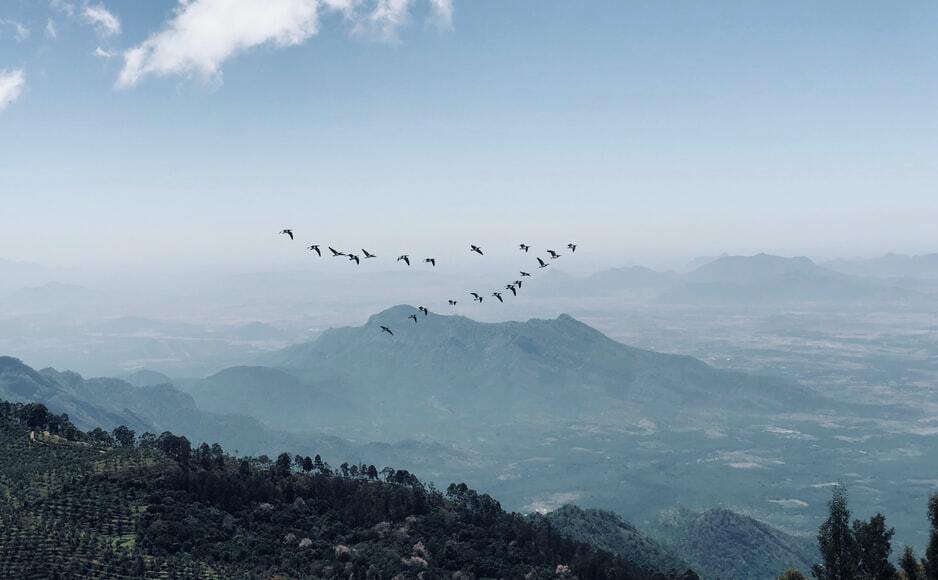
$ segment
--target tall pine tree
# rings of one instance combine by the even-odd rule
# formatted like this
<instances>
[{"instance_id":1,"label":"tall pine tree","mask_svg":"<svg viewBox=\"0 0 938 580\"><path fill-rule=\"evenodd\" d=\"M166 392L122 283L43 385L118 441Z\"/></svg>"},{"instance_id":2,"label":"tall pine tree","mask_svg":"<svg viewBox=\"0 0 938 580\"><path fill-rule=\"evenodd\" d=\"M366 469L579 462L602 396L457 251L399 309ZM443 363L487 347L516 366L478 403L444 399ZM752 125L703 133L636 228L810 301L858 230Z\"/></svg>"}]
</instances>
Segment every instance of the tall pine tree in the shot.
<instances>
[{"instance_id":1,"label":"tall pine tree","mask_svg":"<svg viewBox=\"0 0 938 580\"><path fill-rule=\"evenodd\" d=\"M823 565L815 565L812 570L814 576L820 580L855 580L859 575L859 559L857 543L850 525L850 512L848 507L846 491L841 485L834 489L833 496L829 504L829 517L820 527L818 535L818 545L823 561Z\"/></svg>"}]
</instances>

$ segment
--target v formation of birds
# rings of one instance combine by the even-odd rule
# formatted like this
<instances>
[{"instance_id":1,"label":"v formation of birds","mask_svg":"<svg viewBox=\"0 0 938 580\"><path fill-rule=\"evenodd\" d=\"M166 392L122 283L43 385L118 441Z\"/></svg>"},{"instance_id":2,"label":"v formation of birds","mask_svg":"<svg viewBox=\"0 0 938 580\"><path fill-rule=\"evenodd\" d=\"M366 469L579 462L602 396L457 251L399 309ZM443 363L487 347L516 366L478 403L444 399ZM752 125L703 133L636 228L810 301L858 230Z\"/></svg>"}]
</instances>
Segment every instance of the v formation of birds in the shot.
<instances>
[{"instance_id":1,"label":"v formation of birds","mask_svg":"<svg viewBox=\"0 0 938 580\"><path fill-rule=\"evenodd\" d=\"M338 250L330 246L325 246L333 258L342 257L360 266L361 260L376 259L377 255L363 248L360 254ZM519 271L519 278L505 285L504 289L511 292L511 296L517 296L524 282L524 278L534 276L530 273L525 271ZM319 258L324 256L320 245L312 244L307 247L310 252L315 252ZM397 257L396 262L403 262L407 267L411 266L411 260L409 254L403 254ZM468 252L484 256L482 247L470 243ZM552 249L547 249L548 259L553 260L560 258L562 254ZM288 236L291 240L295 239L293 230L288 227L278 232L282 235ZM426 257L421 261L435 268L438 260L434 257ZM540 257L535 257L539 268L546 268L551 264ZM475 292L469 292L475 302L483 303L484 296ZM503 292L495 291L490 294L501 303L504 303ZM394 331L386 325L379 325L382 332L394 337ZM520 251L526 254L531 250L532 246L522 243L518 245ZM569 243L565 246L571 253L575 253L578 245L574 243ZM429 316L429 309L421 305L417 310L424 316ZM407 317L416 325L420 320L416 312ZM456 306L459 301L449 298L448 305L452 307Z\"/></svg>"}]
</instances>

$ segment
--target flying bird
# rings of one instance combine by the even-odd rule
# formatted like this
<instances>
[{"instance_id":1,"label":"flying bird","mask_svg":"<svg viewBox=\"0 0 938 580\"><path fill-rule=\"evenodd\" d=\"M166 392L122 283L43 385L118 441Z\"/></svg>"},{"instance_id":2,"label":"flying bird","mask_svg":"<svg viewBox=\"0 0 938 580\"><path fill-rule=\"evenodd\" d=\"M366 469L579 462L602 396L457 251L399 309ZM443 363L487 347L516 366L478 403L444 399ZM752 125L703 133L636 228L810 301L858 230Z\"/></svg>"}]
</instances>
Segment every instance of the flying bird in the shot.
<instances>
[{"instance_id":1,"label":"flying bird","mask_svg":"<svg viewBox=\"0 0 938 580\"><path fill-rule=\"evenodd\" d=\"M520 248L523 252L527 253L530 249L530 245L527 245L523 243L521 245L520 243Z\"/></svg>"},{"instance_id":2,"label":"flying bird","mask_svg":"<svg viewBox=\"0 0 938 580\"><path fill-rule=\"evenodd\" d=\"M470 292L470 294L474 297L474 301L481 302L479 303L483 302L483 297L478 294L474 292Z\"/></svg>"},{"instance_id":3,"label":"flying bird","mask_svg":"<svg viewBox=\"0 0 938 580\"><path fill-rule=\"evenodd\" d=\"M358 265L360 265L360 257L354 254L350 254L348 255L349 261L353 261Z\"/></svg>"},{"instance_id":4,"label":"flying bird","mask_svg":"<svg viewBox=\"0 0 938 580\"><path fill-rule=\"evenodd\" d=\"M332 257L344 256L348 255L346 253L338 251L330 246L328 248L332 254Z\"/></svg>"},{"instance_id":5,"label":"flying bird","mask_svg":"<svg viewBox=\"0 0 938 580\"><path fill-rule=\"evenodd\" d=\"M507 286L506 284L506 289L511 291L514 296L517 296L517 290L514 284L508 284Z\"/></svg>"},{"instance_id":6,"label":"flying bird","mask_svg":"<svg viewBox=\"0 0 938 580\"><path fill-rule=\"evenodd\" d=\"M319 245L310 245L307 250L314 251L321 257L322 253Z\"/></svg>"},{"instance_id":7,"label":"flying bird","mask_svg":"<svg viewBox=\"0 0 938 580\"><path fill-rule=\"evenodd\" d=\"M380 327L382 331L387 333L393 336L395 334L386 326L381 325Z\"/></svg>"},{"instance_id":8,"label":"flying bird","mask_svg":"<svg viewBox=\"0 0 938 580\"><path fill-rule=\"evenodd\" d=\"M283 235L288 235L292 241L294 239L294 235L292 229L287 228L280 231L279 233Z\"/></svg>"},{"instance_id":9,"label":"flying bird","mask_svg":"<svg viewBox=\"0 0 938 580\"><path fill-rule=\"evenodd\" d=\"M522 271L521 270L520 275L523 277L531 277L532 275L532 274Z\"/></svg>"},{"instance_id":10,"label":"flying bird","mask_svg":"<svg viewBox=\"0 0 938 580\"><path fill-rule=\"evenodd\" d=\"M571 252L575 252L577 247L577 244L573 243L569 243L568 245L567 243L567 248L571 250Z\"/></svg>"},{"instance_id":11,"label":"flying bird","mask_svg":"<svg viewBox=\"0 0 938 580\"><path fill-rule=\"evenodd\" d=\"M369 252L366 249L362 248L362 252L365 260L366 259L374 258L377 256L376 255Z\"/></svg>"},{"instance_id":12,"label":"flying bird","mask_svg":"<svg viewBox=\"0 0 938 580\"><path fill-rule=\"evenodd\" d=\"M521 288L523 281L521 280L515 280L513 284L517 286L519 288Z\"/></svg>"},{"instance_id":13,"label":"flying bird","mask_svg":"<svg viewBox=\"0 0 938 580\"><path fill-rule=\"evenodd\" d=\"M551 257L551 259L555 259L561 256L562 255L553 250L547 250Z\"/></svg>"},{"instance_id":14,"label":"flying bird","mask_svg":"<svg viewBox=\"0 0 938 580\"><path fill-rule=\"evenodd\" d=\"M549 267L547 266L550 265L545 262L539 257L537 259L540 268L544 268Z\"/></svg>"},{"instance_id":15,"label":"flying bird","mask_svg":"<svg viewBox=\"0 0 938 580\"><path fill-rule=\"evenodd\" d=\"M419 321L418 320L416 314L412 314L408 316L408 318L413 320L415 324Z\"/></svg>"},{"instance_id":16,"label":"flying bird","mask_svg":"<svg viewBox=\"0 0 938 580\"><path fill-rule=\"evenodd\" d=\"M408 267L409 265L410 267L410 262L409 257L408 255L402 255L397 258L398 263L400 261L404 261Z\"/></svg>"},{"instance_id":17,"label":"flying bird","mask_svg":"<svg viewBox=\"0 0 938 580\"><path fill-rule=\"evenodd\" d=\"M479 247L475 245L470 245L470 252L474 252L479 254L480 255L484 255L482 249Z\"/></svg>"},{"instance_id":18,"label":"flying bird","mask_svg":"<svg viewBox=\"0 0 938 580\"><path fill-rule=\"evenodd\" d=\"M499 300L499 302L504 302L502 297L501 293L497 292L494 292L491 294Z\"/></svg>"},{"instance_id":19,"label":"flying bird","mask_svg":"<svg viewBox=\"0 0 938 580\"><path fill-rule=\"evenodd\" d=\"M450 299L448 302L450 306L455 306L457 305L457 301L455 300Z\"/></svg>"},{"instance_id":20,"label":"flying bird","mask_svg":"<svg viewBox=\"0 0 938 580\"><path fill-rule=\"evenodd\" d=\"M421 306L417 308L426 316L428 315L428 309L425 307Z\"/></svg>"},{"instance_id":21,"label":"flying bird","mask_svg":"<svg viewBox=\"0 0 938 580\"><path fill-rule=\"evenodd\" d=\"M425 264L426 263L430 263L434 268L436 265L436 259L434 258L427 258L423 260Z\"/></svg>"}]
</instances>

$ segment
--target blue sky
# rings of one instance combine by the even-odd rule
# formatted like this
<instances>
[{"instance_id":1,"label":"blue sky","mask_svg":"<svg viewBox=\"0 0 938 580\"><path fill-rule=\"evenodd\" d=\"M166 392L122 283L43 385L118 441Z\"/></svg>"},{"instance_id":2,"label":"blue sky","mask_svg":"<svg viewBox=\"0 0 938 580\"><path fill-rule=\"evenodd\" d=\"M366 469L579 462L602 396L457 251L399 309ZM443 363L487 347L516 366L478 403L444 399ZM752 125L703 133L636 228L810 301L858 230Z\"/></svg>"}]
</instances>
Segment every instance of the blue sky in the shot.
<instances>
[{"instance_id":1,"label":"blue sky","mask_svg":"<svg viewBox=\"0 0 938 580\"><path fill-rule=\"evenodd\" d=\"M510 0L229 0L149 1L5 0L0 6L0 257L80 267L136 264L189 267L204 262L250 268L302 259L278 253L276 230L289 224L309 241L383 248L420 247L439 255L460 252L470 239L499 247L524 240L556 245L574 239L590 250L591 266L637 263L672 265L699 254L760 252L822 257L938 251L938 4L931 2L665 2Z\"/></svg>"}]
</instances>

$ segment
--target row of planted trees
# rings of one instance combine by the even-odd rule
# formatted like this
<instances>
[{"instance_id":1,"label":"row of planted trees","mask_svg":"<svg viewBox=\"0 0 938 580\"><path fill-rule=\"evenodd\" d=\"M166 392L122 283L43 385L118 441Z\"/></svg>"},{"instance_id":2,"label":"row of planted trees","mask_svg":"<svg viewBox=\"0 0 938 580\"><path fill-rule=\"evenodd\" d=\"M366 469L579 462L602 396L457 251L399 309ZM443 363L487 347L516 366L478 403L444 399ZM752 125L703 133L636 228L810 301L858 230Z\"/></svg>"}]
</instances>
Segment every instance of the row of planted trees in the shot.
<instances>
[{"instance_id":1,"label":"row of planted trees","mask_svg":"<svg viewBox=\"0 0 938 580\"><path fill-rule=\"evenodd\" d=\"M822 562L814 566L811 572L814 578L821 580L938 580L938 494L932 494L928 504L928 517L931 523L930 540L924 557L919 559L911 546L905 546L898 560L898 569L890 559L893 550L891 544L895 530L886 526L885 516L879 513L867 520L851 519L846 490L839 485L834 490L829 506L829 516L820 527L818 535L818 546ZM798 580L806 578L800 571L788 570L778 580Z\"/></svg>"}]
</instances>

